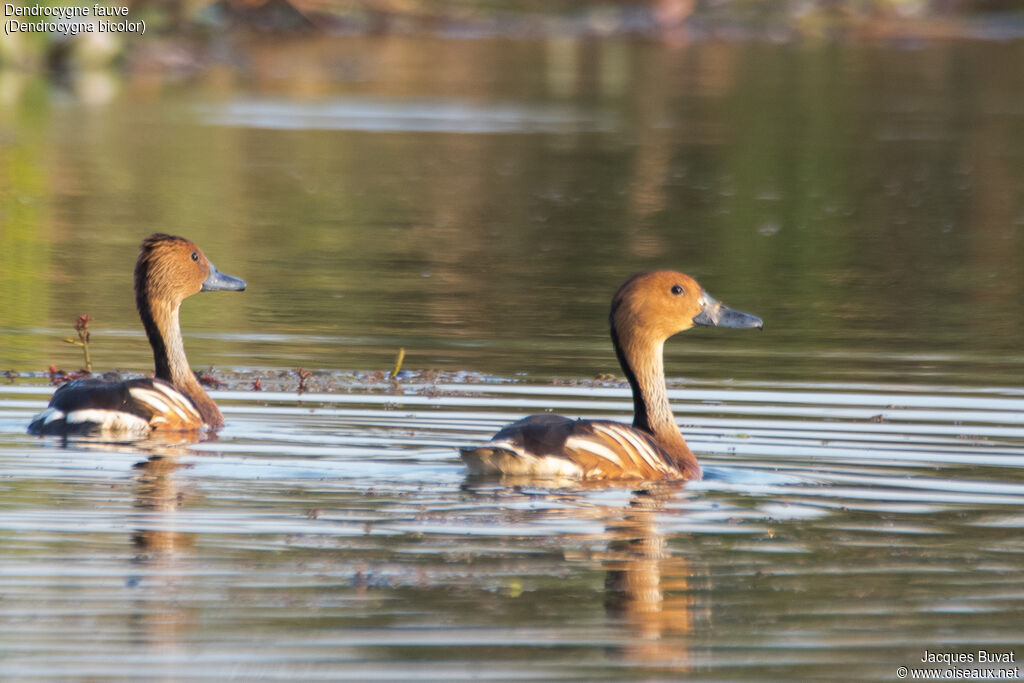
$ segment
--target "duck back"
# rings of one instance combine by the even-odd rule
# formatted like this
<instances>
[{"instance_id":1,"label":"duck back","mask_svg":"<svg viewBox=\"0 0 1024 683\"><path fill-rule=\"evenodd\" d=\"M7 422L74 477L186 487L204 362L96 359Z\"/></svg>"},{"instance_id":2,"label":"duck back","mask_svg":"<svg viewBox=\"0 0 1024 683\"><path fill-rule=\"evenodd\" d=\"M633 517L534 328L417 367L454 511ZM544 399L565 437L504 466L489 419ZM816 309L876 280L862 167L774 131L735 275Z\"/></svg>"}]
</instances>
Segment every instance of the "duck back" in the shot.
<instances>
[{"instance_id":1,"label":"duck back","mask_svg":"<svg viewBox=\"0 0 1024 683\"><path fill-rule=\"evenodd\" d=\"M83 378L63 384L54 394L48 407L33 420L28 429L29 433L41 435L82 435L107 432L146 437L152 430L187 431L198 430L203 424L203 420L192 401L167 382L153 378L141 378L118 382L113 382L97 378Z\"/></svg>"}]
</instances>

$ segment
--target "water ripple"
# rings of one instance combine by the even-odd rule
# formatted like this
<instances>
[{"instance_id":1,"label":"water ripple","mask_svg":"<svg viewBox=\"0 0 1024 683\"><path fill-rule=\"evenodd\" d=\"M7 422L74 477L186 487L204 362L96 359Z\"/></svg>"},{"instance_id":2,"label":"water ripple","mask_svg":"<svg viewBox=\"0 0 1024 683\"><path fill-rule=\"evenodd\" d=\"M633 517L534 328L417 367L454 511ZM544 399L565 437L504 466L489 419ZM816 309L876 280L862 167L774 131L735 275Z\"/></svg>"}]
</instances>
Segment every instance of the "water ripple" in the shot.
<instances>
[{"instance_id":1,"label":"water ripple","mask_svg":"<svg viewBox=\"0 0 1024 683\"><path fill-rule=\"evenodd\" d=\"M76 442L31 438L23 429L53 389L21 384L0 387L0 536L7 551L0 563L0 618L6 622L4 673L16 677L267 677L335 680L372 675L413 680L468 677L490 666L495 678L619 680L628 666L632 678L748 678L769 668L775 678L827 677L841 659L850 678L881 678L954 632L973 647L1016 647L1002 635L1017 628L1024 592L1020 569L1024 562L1024 398L1009 390L932 390L902 386L699 384L670 392L678 420L706 469L705 481L648 488L467 479L455 448L484 440L501 425L536 410L628 421L632 403L623 387L489 383L352 387L351 393L213 392L229 420L216 439L184 447Z\"/></svg>"}]
</instances>

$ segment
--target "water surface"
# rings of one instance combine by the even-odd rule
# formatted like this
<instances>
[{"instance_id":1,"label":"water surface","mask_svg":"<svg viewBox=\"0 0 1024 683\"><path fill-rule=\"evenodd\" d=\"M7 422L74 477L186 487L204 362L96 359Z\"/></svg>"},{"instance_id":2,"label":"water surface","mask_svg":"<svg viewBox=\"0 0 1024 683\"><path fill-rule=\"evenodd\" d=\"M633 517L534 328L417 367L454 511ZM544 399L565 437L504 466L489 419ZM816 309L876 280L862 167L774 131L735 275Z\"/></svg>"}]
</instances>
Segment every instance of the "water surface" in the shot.
<instances>
[{"instance_id":1,"label":"water surface","mask_svg":"<svg viewBox=\"0 0 1024 683\"><path fill-rule=\"evenodd\" d=\"M705 482L649 489L467 480L454 447L477 442L509 419L548 408L575 415L623 418L631 406L625 388L430 383L322 394L218 392L229 423L216 440L187 447L63 446L21 434L46 392L21 385L0 391L0 455L3 459L3 617L8 624L4 672L16 676L114 676L364 678L431 680L445 676L507 679L742 678L835 677L890 679L898 665L913 665L927 649L1019 648L1024 487L1024 396L1010 390L927 392L922 387L703 385L671 391L677 413L707 472Z\"/></svg>"},{"instance_id":2,"label":"water surface","mask_svg":"<svg viewBox=\"0 0 1024 683\"><path fill-rule=\"evenodd\" d=\"M5 678L534 679L885 679L930 651L1023 650L1024 398L1021 388L1024 75L1003 65L1022 62L1020 41L856 45L704 42L675 46L619 40L447 41L394 37L255 46L185 80L154 66L127 74L81 74L62 84L7 71L0 80L0 537L0 668ZM765 319L765 331L693 330L668 342L666 360L676 417L709 475L704 482L657 488L468 480L455 451L534 411L629 420L631 405L607 337L607 304L620 281L635 271L665 266L692 272L717 298ZM82 355L64 340L79 313L92 315L94 368L144 375L152 362L133 307L130 272L141 237L158 231L189 235L222 270L248 280L248 291L194 296L181 311L191 363L227 383L214 394L229 422L215 440L189 445L59 443L23 434L50 392L47 367L76 369ZM408 352L399 383L385 378L400 347ZM299 395L299 367L313 372Z\"/></svg>"}]
</instances>

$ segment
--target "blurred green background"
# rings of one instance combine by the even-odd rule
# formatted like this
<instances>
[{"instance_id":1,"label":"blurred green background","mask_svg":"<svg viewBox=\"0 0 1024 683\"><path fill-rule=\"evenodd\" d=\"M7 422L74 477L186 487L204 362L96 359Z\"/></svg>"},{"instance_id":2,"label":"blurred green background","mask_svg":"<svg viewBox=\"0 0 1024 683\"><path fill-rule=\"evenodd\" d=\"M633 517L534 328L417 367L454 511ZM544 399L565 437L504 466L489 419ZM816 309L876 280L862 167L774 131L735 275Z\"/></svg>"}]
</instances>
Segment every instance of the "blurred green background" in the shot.
<instances>
[{"instance_id":1,"label":"blurred green background","mask_svg":"<svg viewBox=\"0 0 1024 683\"><path fill-rule=\"evenodd\" d=\"M79 364L79 351L61 341L80 312L92 315L95 366L146 370L151 364L129 291L137 244L152 231L180 233L197 241L220 268L250 281L247 293L198 295L182 308L190 358L195 366L388 368L399 345L409 349L408 366L561 377L617 371L607 338L606 307L619 282L637 270L668 267L689 271L717 298L766 319L762 335L700 330L669 346L669 370L686 376L1019 384L1024 235L1024 70L1016 3L480 3L414 1L383 3L134 3L129 17L147 19L147 31L91 51L89 39L5 38L0 87L0 369L33 371Z\"/></svg>"}]
</instances>

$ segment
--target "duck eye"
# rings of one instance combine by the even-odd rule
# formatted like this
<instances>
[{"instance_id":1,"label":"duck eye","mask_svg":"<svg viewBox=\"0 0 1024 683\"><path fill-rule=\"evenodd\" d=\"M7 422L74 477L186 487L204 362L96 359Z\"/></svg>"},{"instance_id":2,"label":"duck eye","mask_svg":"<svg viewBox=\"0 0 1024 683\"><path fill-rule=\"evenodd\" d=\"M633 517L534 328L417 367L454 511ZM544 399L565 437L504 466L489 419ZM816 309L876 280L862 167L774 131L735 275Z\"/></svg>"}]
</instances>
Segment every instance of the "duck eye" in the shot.
<instances>
[{"instance_id":1,"label":"duck eye","mask_svg":"<svg viewBox=\"0 0 1024 683\"><path fill-rule=\"evenodd\" d=\"M194 250L191 254L191 258L194 262L198 262L198 253Z\"/></svg>"},{"instance_id":2,"label":"duck eye","mask_svg":"<svg viewBox=\"0 0 1024 683\"><path fill-rule=\"evenodd\" d=\"M671 289L671 293L674 295L680 295L684 293L684 288L678 284L674 284Z\"/></svg>"}]
</instances>

